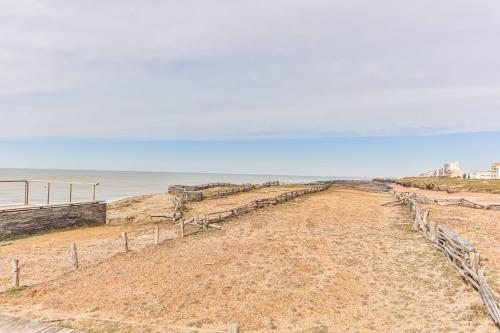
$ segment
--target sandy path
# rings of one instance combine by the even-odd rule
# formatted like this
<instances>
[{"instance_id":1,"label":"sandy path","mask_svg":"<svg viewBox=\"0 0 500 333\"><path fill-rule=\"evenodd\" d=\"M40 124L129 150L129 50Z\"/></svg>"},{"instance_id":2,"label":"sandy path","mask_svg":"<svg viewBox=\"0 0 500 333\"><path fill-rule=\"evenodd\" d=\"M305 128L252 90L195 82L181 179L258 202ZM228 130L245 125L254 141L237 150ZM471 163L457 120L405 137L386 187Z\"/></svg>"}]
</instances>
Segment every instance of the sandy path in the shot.
<instances>
[{"instance_id":1,"label":"sandy path","mask_svg":"<svg viewBox=\"0 0 500 333\"><path fill-rule=\"evenodd\" d=\"M15 295L0 295L0 303L30 308L51 309L59 313L86 314L110 318L190 326L197 327L225 329L230 321L240 322L244 332L292 332L313 333L338 332L494 332L495 328L483 310L477 293L463 283L456 273L448 267L443 256L418 234L409 230L409 225L400 223L410 218L404 207L380 207L381 203L391 199L390 195L344 190L331 190L253 212L227 223L222 231L215 230L145 248L143 252L117 256L99 265L70 273L61 279L34 287ZM137 327L82 321L70 323L78 327L92 327L97 331L130 332L147 332Z\"/></svg>"},{"instance_id":2,"label":"sandy path","mask_svg":"<svg viewBox=\"0 0 500 333\"><path fill-rule=\"evenodd\" d=\"M459 199L464 198L472 202L484 205L496 205L500 204L500 194L487 193L467 192L460 192L450 193L443 191L438 191L428 190L412 187L406 187L398 185L393 185L393 189L398 192L406 192L417 193L431 199Z\"/></svg>"},{"instance_id":3,"label":"sandy path","mask_svg":"<svg viewBox=\"0 0 500 333\"><path fill-rule=\"evenodd\" d=\"M166 193L158 193L147 195L139 196L128 198L114 202L108 204L107 219L107 224L142 224L151 222L151 214L172 214L174 206L173 203L174 195Z\"/></svg>"},{"instance_id":4,"label":"sandy path","mask_svg":"<svg viewBox=\"0 0 500 333\"><path fill-rule=\"evenodd\" d=\"M453 206L425 205L425 209L430 211L430 218L435 221L437 225L443 225L463 238L476 246L477 251L488 259L485 263L486 269L486 276L492 287L500 294L500 211L492 211Z\"/></svg>"}]
</instances>

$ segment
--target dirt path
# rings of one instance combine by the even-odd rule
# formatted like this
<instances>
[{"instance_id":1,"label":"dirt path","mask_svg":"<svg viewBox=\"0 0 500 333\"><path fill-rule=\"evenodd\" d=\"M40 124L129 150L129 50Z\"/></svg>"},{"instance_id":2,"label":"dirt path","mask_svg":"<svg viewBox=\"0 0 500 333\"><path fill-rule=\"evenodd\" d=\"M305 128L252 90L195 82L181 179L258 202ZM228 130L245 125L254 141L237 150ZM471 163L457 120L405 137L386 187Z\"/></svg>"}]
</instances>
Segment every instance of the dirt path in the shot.
<instances>
[{"instance_id":1,"label":"dirt path","mask_svg":"<svg viewBox=\"0 0 500 333\"><path fill-rule=\"evenodd\" d=\"M403 207L380 207L381 203L391 199L390 195L344 190L331 190L253 212L227 223L222 231L211 231L145 248L142 252L117 256L96 266L73 272L60 279L34 287L19 293L0 296L0 304L31 309L49 309L57 313L85 315L163 324L171 324L209 329L226 329L228 322L237 321L242 325L243 332L290 332L313 333L338 332L492 332L496 330L488 316L483 312L478 293L463 283L456 273L448 267L442 255L418 234L409 230L409 225L401 223L410 217ZM167 330L154 330L132 326L84 321L71 321L72 325L81 328L93 327L95 331L132 332L174 332Z\"/></svg>"}]
</instances>

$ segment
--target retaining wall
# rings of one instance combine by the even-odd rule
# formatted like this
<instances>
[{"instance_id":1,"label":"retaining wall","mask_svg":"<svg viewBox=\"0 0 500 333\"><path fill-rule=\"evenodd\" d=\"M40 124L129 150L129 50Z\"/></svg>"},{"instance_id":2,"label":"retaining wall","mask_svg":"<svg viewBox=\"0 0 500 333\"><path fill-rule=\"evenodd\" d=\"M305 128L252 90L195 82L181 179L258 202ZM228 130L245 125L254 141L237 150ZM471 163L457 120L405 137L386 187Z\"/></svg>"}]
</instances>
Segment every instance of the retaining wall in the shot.
<instances>
[{"instance_id":1,"label":"retaining wall","mask_svg":"<svg viewBox=\"0 0 500 333\"><path fill-rule=\"evenodd\" d=\"M91 203L84 203L21 208L0 211L0 239L8 237L38 233L51 230L77 226L102 224L106 224L106 203L100 202L93 202Z\"/></svg>"}]
</instances>

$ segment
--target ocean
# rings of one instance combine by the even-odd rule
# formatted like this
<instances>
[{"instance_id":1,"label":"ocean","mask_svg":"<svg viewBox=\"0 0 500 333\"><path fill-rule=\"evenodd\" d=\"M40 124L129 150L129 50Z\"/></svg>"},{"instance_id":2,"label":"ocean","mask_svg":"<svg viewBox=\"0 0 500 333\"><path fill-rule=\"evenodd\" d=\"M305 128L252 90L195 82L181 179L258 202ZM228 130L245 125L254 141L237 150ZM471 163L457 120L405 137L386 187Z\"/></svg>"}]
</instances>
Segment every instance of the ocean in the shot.
<instances>
[{"instance_id":1,"label":"ocean","mask_svg":"<svg viewBox=\"0 0 500 333\"><path fill-rule=\"evenodd\" d=\"M96 199L109 202L127 197L167 191L168 186L178 184L192 185L215 182L225 182L238 184L245 183L258 183L274 180L287 183L295 183L335 179L331 177L272 175L231 174L199 173L161 172L111 171L81 170L53 170L31 169L0 169L0 180L38 180L91 183L100 183L96 188ZM0 182L0 206L23 204L24 199L24 183L4 183ZM42 182L38 183L30 183L30 204L45 204L47 196L47 183ZM52 184L50 190L50 203L67 203L69 199L69 184ZM72 198L74 202L91 200L93 195L93 186L83 185L73 185Z\"/></svg>"}]
</instances>

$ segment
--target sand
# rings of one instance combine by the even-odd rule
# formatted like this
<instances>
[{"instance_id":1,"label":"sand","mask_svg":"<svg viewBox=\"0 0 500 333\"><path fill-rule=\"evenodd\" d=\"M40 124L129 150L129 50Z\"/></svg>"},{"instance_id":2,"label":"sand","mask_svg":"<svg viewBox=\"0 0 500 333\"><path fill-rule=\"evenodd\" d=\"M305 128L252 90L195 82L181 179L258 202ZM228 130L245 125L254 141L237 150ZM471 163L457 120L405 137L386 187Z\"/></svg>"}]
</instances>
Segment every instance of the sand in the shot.
<instances>
[{"instance_id":1,"label":"sand","mask_svg":"<svg viewBox=\"0 0 500 333\"><path fill-rule=\"evenodd\" d=\"M74 242L77 247L80 266L86 267L108 259L124 251L121 232L127 232L131 251L138 251L154 242L154 227L160 227L160 240L176 238L180 230L168 221L153 221L150 215L160 213L171 214L173 209L172 201L174 196L167 193L152 194L128 198L108 204L107 217L109 225L64 230L17 239L0 242L0 291L4 291L11 286L10 261L17 258L20 262L22 283L26 285L31 285L40 283L60 277L72 271L69 259L69 245ZM219 205L230 209L249 201L274 195L291 190L289 187L273 187L238 194L215 200L206 200L202 202L188 203L187 207L214 209Z\"/></svg>"},{"instance_id":2,"label":"sand","mask_svg":"<svg viewBox=\"0 0 500 333\"><path fill-rule=\"evenodd\" d=\"M497 294L500 294L500 211L493 211L453 206L425 205L423 208L430 211L430 218L435 221L437 225L441 225L461 236L462 238L475 245L477 251L488 260L485 262L486 270L486 277L491 287L495 290Z\"/></svg>"},{"instance_id":3,"label":"sand","mask_svg":"<svg viewBox=\"0 0 500 333\"><path fill-rule=\"evenodd\" d=\"M194 202L190 202L186 203L185 208L186 216L201 215L221 211L226 211L257 199L275 197L283 193L304 188L303 186L273 186L259 189L234 195L224 197L216 199L211 199Z\"/></svg>"},{"instance_id":4,"label":"sand","mask_svg":"<svg viewBox=\"0 0 500 333\"><path fill-rule=\"evenodd\" d=\"M224 225L224 230L214 230L164 242L158 246L147 246L141 251L115 256L111 259L70 273L54 281L43 283L20 292L0 295L0 305L27 309L50 310L53 318L68 316L91 316L190 327L188 333L200 328L225 331L230 321L240 322L243 332L295 332L310 333L333 332L492 332L497 331L482 307L478 293L460 279L437 250L419 234L411 231L408 223L411 218L405 207L381 207L382 202L391 200L391 195L332 189L328 191L300 198L284 204L265 208L232 220ZM75 320L64 322L78 328L93 328L95 332L173 332L178 330L143 328L132 325L105 323L87 320Z\"/></svg>"},{"instance_id":5,"label":"sand","mask_svg":"<svg viewBox=\"0 0 500 333\"><path fill-rule=\"evenodd\" d=\"M113 202L108 204L107 217L107 223L112 225L123 224L142 224L151 222L151 214L163 214L168 215L172 214L174 206L173 202L174 198L174 195L167 193L157 193L154 194L132 197Z\"/></svg>"}]
</instances>

